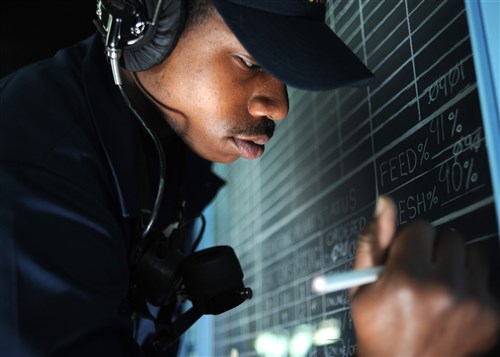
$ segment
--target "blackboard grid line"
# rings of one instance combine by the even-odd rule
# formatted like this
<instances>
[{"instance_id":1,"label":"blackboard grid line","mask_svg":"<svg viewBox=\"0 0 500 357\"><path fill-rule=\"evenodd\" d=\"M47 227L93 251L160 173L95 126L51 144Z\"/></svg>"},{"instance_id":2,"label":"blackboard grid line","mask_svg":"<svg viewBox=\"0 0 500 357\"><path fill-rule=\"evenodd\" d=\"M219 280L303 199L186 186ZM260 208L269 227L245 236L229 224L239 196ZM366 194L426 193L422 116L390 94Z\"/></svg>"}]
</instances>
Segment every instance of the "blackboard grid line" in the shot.
<instances>
[{"instance_id":1,"label":"blackboard grid line","mask_svg":"<svg viewBox=\"0 0 500 357\"><path fill-rule=\"evenodd\" d=\"M409 39L411 58L412 67L413 71L413 81L415 89L415 97L418 98L419 96L419 92L418 85L416 68L415 63L415 57L411 32L411 28L409 18L409 14L408 5L406 1L405 3L405 7L407 16L406 17L406 21L408 29L408 33L410 34ZM420 103L418 100L416 103L417 105L418 119L421 120L421 116Z\"/></svg>"},{"instance_id":2,"label":"blackboard grid line","mask_svg":"<svg viewBox=\"0 0 500 357\"><path fill-rule=\"evenodd\" d=\"M302 237L300 242L281 250L280 252L267 259L260 259L261 263L264 268L268 268L278 260L287 256L322 236L336 227L341 226L345 223L350 221L355 217L361 216L362 212L372 211L376 202L371 202L366 205L358 207L357 209L346 215L334 221L322 228L318 229L306 236ZM328 267L337 267L344 264L346 262L340 263L342 264Z\"/></svg>"},{"instance_id":3,"label":"blackboard grid line","mask_svg":"<svg viewBox=\"0 0 500 357\"><path fill-rule=\"evenodd\" d=\"M445 112L455 105L465 97L473 92L477 89L477 84L475 83L466 87L449 101L430 114L425 118L421 119L421 121L416 125L407 130L404 134L400 136L389 144L383 147L385 148L374 154L376 159L402 142L426 125L437 116ZM395 115L374 130L374 133L377 133L389 121L395 118Z\"/></svg>"},{"instance_id":4,"label":"blackboard grid line","mask_svg":"<svg viewBox=\"0 0 500 357\"><path fill-rule=\"evenodd\" d=\"M420 172L417 176L415 176L408 180L403 184L388 192L390 193L396 190L401 188L422 176L423 176L434 170L444 163L455 159L456 155L453 150L457 142L452 142L436 154L432 156L432 161L439 156L443 155L449 151L449 157L439 160L437 164L425 171ZM477 146L480 147L485 144L485 139L482 135L477 142L475 140L475 145L479 145ZM477 127L479 128L471 132L473 134L477 132L479 135L481 132L481 127ZM414 126L415 132L423 128L426 125L415 128ZM425 124L427 124L430 117L431 120L436 117L430 116L427 120ZM382 154L378 156L382 156L388 150L392 149L392 147L382 153Z\"/></svg>"},{"instance_id":5,"label":"blackboard grid line","mask_svg":"<svg viewBox=\"0 0 500 357\"><path fill-rule=\"evenodd\" d=\"M221 325L219 333L230 332L236 328L241 327L241 324L249 323L253 321L261 319L267 316L267 314L256 314L254 318L249 318L245 316L241 316L240 325L238 322L240 321L232 321ZM323 311L311 316L311 322L319 318L324 317L330 317L350 310L350 308L346 306L327 311ZM258 335L255 333L250 333L247 335L239 335L230 337L226 340L228 344L235 343L235 342L247 340L249 337L252 338L256 337ZM296 320L292 320L282 326L283 327L295 326L297 321ZM289 306L284 306L282 308L298 306L296 304ZM280 311L278 310L277 311L273 311L270 313L276 314Z\"/></svg>"},{"instance_id":6,"label":"blackboard grid line","mask_svg":"<svg viewBox=\"0 0 500 357\"><path fill-rule=\"evenodd\" d=\"M454 147L456 143L455 144L454 142L449 145L445 147L440 151L433 155L431 158L433 160L437 158L442 155L444 155L447 151L451 151L452 152ZM477 142L481 144L481 146L486 144L484 136L481 136L480 140ZM444 160L441 160L440 163L443 163L450 160L454 158L454 156L451 156ZM481 127L477 127L479 128L475 130L477 130L481 129ZM478 131L479 134L482 131Z\"/></svg>"},{"instance_id":7,"label":"blackboard grid line","mask_svg":"<svg viewBox=\"0 0 500 357\"><path fill-rule=\"evenodd\" d=\"M268 267L278 260L300 249L300 248L309 244L323 235L336 228L336 227L340 227L351 221L358 216L363 216L365 212L371 212L367 214L370 215L373 210L374 202L371 202L366 205L361 206L354 210L349 214L335 220L321 229L317 229L313 232L306 234L301 238L300 242L296 242L280 249L280 250L271 256L266 258L260 257L260 262L263 267ZM273 237L273 239L278 239L283 238L278 235ZM246 249L253 249L249 245ZM354 233L359 235L359 230Z\"/></svg>"},{"instance_id":8,"label":"blackboard grid line","mask_svg":"<svg viewBox=\"0 0 500 357\"><path fill-rule=\"evenodd\" d=\"M365 21L371 20L370 19L377 10L383 5L383 1L379 1L375 7L370 13L365 16ZM366 0L362 6L361 11L363 11L366 6L367 6L368 2Z\"/></svg>"},{"instance_id":9,"label":"blackboard grid line","mask_svg":"<svg viewBox=\"0 0 500 357\"><path fill-rule=\"evenodd\" d=\"M338 157L339 155L339 167L341 176L345 175L344 174L344 157L343 148L341 144L342 140L342 131L341 126L338 120L334 120L334 125L336 125L337 140L339 152ZM334 94L335 112L337 113L341 112L340 111L340 104L339 91L335 91ZM332 25L333 30L338 34L337 22L333 22ZM345 12L345 7L344 10Z\"/></svg>"},{"instance_id":10,"label":"blackboard grid line","mask_svg":"<svg viewBox=\"0 0 500 357\"><path fill-rule=\"evenodd\" d=\"M277 132L274 137L266 148L266 151L264 155L261 159L261 163L263 172L267 172L271 171L276 170L276 162L281 163L281 160L275 160L279 158L287 157L286 152L287 154L288 148L285 142L284 144L285 137L287 137L289 131L287 127L288 123L285 122L277 128Z\"/></svg>"},{"instance_id":11,"label":"blackboard grid line","mask_svg":"<svg viewBox=\"0 0 500 357\"><path fill-rule=\"evenodd\" d=\"M418 100L418 98L415 98L410 101L401 105L397 112L394 113L390 116L383 122L374 129L374 133L378 132L381 129L386 125L387 125L393 120L399 117L401 113L402 113L409 107L410 107L415 104ZM396 100L398 98L394 98L394 99L388 102L383 106L376 110L372 115L372 119L378 115L385 110L388 106L392 104L392 102ZM403 91L410 88L412 84L408 84L407 86L402 89Z\"/></svg>"},{"instance_id":12,"label":"blackboard grid line","mask_svg":"<svg viewBox=\"0 0 500 357\"><path fill-rule=\"evenodd\" d=\"M331 141L332 137L338 129L338 124L334 124L329 127L328 130L324 130L320 133L325 137L321 139L320 138L316 144L318 147L327 142ZM336 140L332 145L330 145L328 149L324 152L326 157L328 157L330 153L340 148L341 142L340 140ZM324 123L323 121L319 121L320 125Z\"/></svg>"},{"instance_id":13,"label":"blackboard grid line","mask_svg":"<svg viewBox=\"0 0 500 357\"><path fill-rule=\"evenodd\" d=\"M403 40L399 42L396 46L394 46L392 50L386 53L385 56L384 60L380 61L378 65L373 66L374 71L377 71L381 66L385 64L387 59L391 57L394 53L404 45L407 40L408 39L403 39ZM392 33L388 34L385 40L381 41L378 45L367 54L366 61L367 61L371 60L374 55L386 44L390 37L396 30L396 28ZM398 70L402 68L408 62L404 62L404 64L403 62ZM406 21L404 20L400 22L402 24Z\"/></svg>"},{"instance_id":14,"label":"blackboard grid line","mask_svg":"<svg viewBox=\"0 0 500 357\"><path fill-rule=\"evenodd\" d=\"M317 177L321 166L321 156L319 144L320 140L320 136L319 129L322 123L316 120L313 120L312 127L313 141L311 147L313 147L314 153L314 170ZM316 179L314 183L316 192L319 192L321 188L320 181ZM319 111L313 116L320 118L323 111ZM299 187L298 182L292 187ZM316 102L316 94L315 98L314 102ZM317 107L315 104L314 108L316 109ZM294 201L296 201L295 199L294 197Z\"/></svg>"},{"instance_id":15,"label":"blackboard grid line","mask_svg":"<svg viewBox=\"0 0 500 357\"><path fill-rule=\"evenodd\" d=\"M454 22L458 20L461 16L465 16L465 10L464 10L459 13L453 18L444 26L433 35L420 49L415 52L415 56L417 56L423 51L433 42L445 31L454 24ZM417 27L413 32L409 34L412 36L422 28L422 26ZM434 12L438 11L440 7L438 7ZM466 39L468 39L470 35L466 35ZM446 52L449 53L450 51Z\"/></svg>"},{"instance_id":16,"label":"blackboard grid line","mask_svg":"<svg viewBox=\"0 0 500 357\"><path fill-rule=\"evenodd\" d=\"M457 48L470 38L467 36L461 39L440 57L435 63L419 73L414 72L415 76L414 80L417 81L424 77L428 72L432 70L445 58ZM390 81L411 59L406 59L399 68L395 69L394 70L391 76L387 77L375 90L374 88L374 94L384 90L384 85ZM429 46L432 41L433 40L429 40L425 45L414 54L415 57L419 55L427 46ZM391 54L395 52L403 43L402 41L397 47L386 56L386 58L389 58ZM390 103L386 103L386 105L382 107L376 112L373 114L375 115L387 106ZM462 61L465 61L472 57L472 53L462 59ZM382 61L379 65L374 67L375 71L385 63ZM434 39L437 38L437 35L432 38ZM368 54L368 58L370 58L370 54ZM414 63L414 59L412 62Z\"/></svg>"},{"instance_id":17,"label":"blackboard grid line","mask_svg":"<svg viewBox=\"0 0 500 357\"><path fill-rule=\"evenodd\" d=\"M282 188L281 192L287 192L288 194L281 195L282 199L278 199L270 203L268 207L267 208L263 208L262 212L265 218L266 217L273 217L285 207L289 205L290 201L290 192L292 192L293 186L292 188L290 184L286 184L286 187Z\"/></svg>"},{"instance_id":18,"label":"blackboard grid line","mask_svg":"<svg viewBox=\"0 0 500 357\"><path fill-rule=\"evenodd\" d=\"M282 121L277 124L276 130L276 134L266 147L266 149L269 149L267 153L259 160L262 161L263 169L266 170L276 161L275 158L283 155L283 152L287 150L288 133L292 131L291 120L292 116L289 116ZM296 109L293 106L291 109L292 110ZM294 99L291 103L295 102Z\"/></svg>"},{"instance_id":19,"label":"blackboard grid line","mask_svg":"<svg viewBox=\"0 0 500 357\"><path fill-rule=\"evenodd\" d=\"M284 157L283 160L284 164L281 168L276 166L275 170L270 170L264 173L263 173L261 190L264 198L275 195L275 191L280 190L280 186L284 185L288 187L290 183L289 177L290 178L294 171L289 159Z\"/></svg>"},{"instance_id":20,"label":"blackboard grid line","mask_svg":"<svg viewBox=\"0 0 500 357\"><path fill-rule=\"evenodd\" d=\"M355 89L351 89L347 91L336 91L341 93L337 96L342 97L337 99L337 101L339 108L344 108L345 111L345 105L348 104L352 105L353 96L356 103L351 108L338 119L341 120L341 124L348 120L351 115L357 111L362 107L368 102L368 98L359 98L360 92L366 88L357 88Z\"/></svg>"},{"instance_id":21,"label":"blackboard grid line","mask_svg":"<svg viewBox=\"0 0 500 357\"><path fill-rule=\"evenodd\" d=\"M310 315L310 322L319 318L320 317L324 317L331 316L338 313L347 311L350 309L347 307L339 307L339 308L325 312L319 312L314 315ZM238 324L238 321L229 321L222 326L218 332L222 334L223 333L234 331L234 329L241 328L241 324ZM255 314L255 318L249 318L242 316L240 322L249 324L249 323L260 320L264 318L268 317L268 313L259 313ZM234 342L244 340L250 337L255 337L259 332L254 332L246 335L238 335L230 337L228 341ZM297 320L293 319L282 325L282 327L296 326ZM277 314L281 311L271 311L270 314ZM297 307L297 304L288 307Z\"/></svg>"},{"instance_id":22,"label":"blackboard grid line","mask_svg":"<svg viewBox=\"0 0 500 357\"><path fill-rule=\"evenodd\" d=\"M290 154L287 149L287 151L283 152L282 161L273 168L269 167L266 171L263 172L263 181L264 185L262 188L265 194L271 192L288 177L293 173L293 166L291 165L289 160Z\"/></svg>"},{"instance_id":23,"label":"blackboard grid line","mask_svg":"<svg viewBox=\"0 0 500 357\"><path fill-rule=\"evenodd\" d=\"M274 146L270 144L268 148L267 146L262 162L261 160L262 171L265 175L270 172L274 172L278 170L283 171L289 168L284 167L286 160L289 156L288 155L288 139L284 139L288 136L288 130L284 127L281 128L286 130L276 135L280 140L279 144L283 144L284 147L277 147L275 141ZM275 160L275 165L269 165ZM277 160L279 158L282 160Z\"/></svg>"},{"instance_id":24,"label":"blackboard grid line","mask_svg":"<svg viewBox=\"0 0 500 357\"><path fill-rule=\"evenodd\" d=\"M392 34L396 32L397 28L395 28L391 33L387 34L386 38L378 43L378 45L374 48L367 54L366 61L367 61L371 60L374 55L380 50L384 47L389 40ZM384 60L380 61L378 65L373 66L374 71L377 71L386 61L389 58L399 49L404 45L407 40L408 39L402 39L397 45L393 47L393 49L385 54L385 56ZM408 62L404 62L404 64L403 62L398 70L402 68ZM402 20L400 24L398 24L398 26L404 23L405 21L406 20Z\"/></svg>"},{"instance_id":25,"label":"blackboard grid line","mask_svg":"<svg viewBox=\"0 0 500 357\"><path fill-rule=\"evenodd\" d=\"M441 56L434 64L430 66L419 74L414 78L415 83L417 82L429 72L435 68L443 60L452 52L466 41L467 41L468 37L465 37L459 41ZM389 77L380 84L377 89L374 89L373 94L377 94L379 91L383 91L385 89L385 85L395 76L402 67L400 67L394 71L393 75ZM373 113L374 116L378 115L381 112L395 100L396 100L396 97L387 102ZM415 96L417 97L406 105L412 104L416 99L420 100L424 96L425 96L430 87ZM468 60L472 58L471 53L456 63L461 64ZM412 82L402 89L403 91L409 88ZM404 62L405 66L410 60L410 58ZM444 73L443 77L449 74L448 73Z\"/></svg>"},{"instance_id":26,"label":"blackboard grid line","mask_svg":"<svg viewBox=\"0 0 500 357\"><path fill-rule=\"evenodd\" d=\"M412 15L424 4L425 0L421 0L419 4L413 8L411 12L409 13L410 17ZM407 1L406 2L407 4Z\"/></svg>"},{"instance_id":27,"label":"blackboard grid line","mask_svg":"<svg viewBox=\"0 0 500 357\"><path fill-rule=\"evenodd\" d=\"M334 267L326 267L313 273L302 276L287 284L277 285L269 290L258 291L258 295L248 302L247 306L251 305L256 308L256 314L261 313L267 314L278 311L284 308L296 305L317 298L324 296L328 297L338 293L317 294L312 292L312 283L314 278L321 274L351 270L353 263L353 259L352 259ZM268 307L270 300L271 301L280 295L287 294L288 292L287 304L280 304L272 307ZM226 312L225 317L231 317L231 315L239 315L239 312L234 310ZM295 293L300 287L304 288L304 294L307 296L300 296ZM485 240L485 238L481 236L480 240ZM342 269L337 269L341 267L342 265Z\"/></svg>"},{"instance_id":28,"label":"blackboard grid line","mask_svg":"<svg viewBox=\"0 0 500 357\"><path fill-rule=\"evenodd\" d=\"M383 192L387 195L391 195L398 191L407 186L411 186L411 184L420 179L427 176L430 172L434 171L442 165L444 161L441 161L435 166L412 177L412 178L407 180L402 184L390 190ZM479 185L474 188L463 193L462 195L456 196L448 201L446 202L450 202L459 198L465 195L471 194L474 190L475 191L485 185ZM455 156L451 156L451 157L445 160L446 161L453 160ZM441 203L438 205L442 206L446 203Z\"/></svg>"},{"instance_id":29,"label":"blackboard grid line","mask_svg":"<svg viewBox=\"0 0 500 357\"><path fill-rule=\"evenodd\" d=\"M321 178L322 177L333 168L341 163L341 159L339 158L334 160L333 160L327 165L323 165L320 169L316 178L317 179Z\"/></svg>"},{"instance_id":30,"label":"blackboard grid line","mask_svg":"<svg viewBox=\"0 0 500 357\"><path fill-rule=\"evenodd\" d=\"M351 258L347 259L341 261L337 263L333 263L330 265L326 266L315 274L312 278L320 273L327 273L335 271L344 271L349 269L338 269L346 266L350 268L350 267L354 262L354 257Z\"/></svg>"},{"instance_id":31,"label":"blackboard grid line","mask_svg":"<svg viewBox=\"0 0 500 357\"><path fill-rule=\"evenodd\" d=\"M370 158L360 163L358 167L347 174L343 175L340 179L330 186L325 188L324 191L304 202L302 206L297 207L289 213L289 215L280 219L270 226L265 228L260 234L255 237L255 242L259 243L268 238L273 234L287 225L299 215L337 188L343 184L349 181L352 177L363 169L368 165L371 165L374 158Z\"/></svg>"},{"instance_id":32,"label":"blackboard grid line","mask_svg":"<svg viewBox=\"0 0 500 357\"><path fill-rule=\"evenodd\" d=\"M426 18L420 21L419 20L419 25L415 28L414 32L410 32L411 36L412 35L417 31L425 26L432 19L433 19L437 12L441 10L446 4L447 1L441 1L439 2L435 2L436 6L433 10L433 11L428 14ZM435 36L433 37L437 37L446 27L442 27L441 31L436 32ZM449 26L454 20L453 18L446 26Z\"/></svg>"},{"instance_id":33,"label":"blackboard grid line","mask_svg":"<svg viewBox=\"0 0 500 357\"><path fill-rule=\"evenodd\" d=\"M455 196L448 200L444 202L440 203L440 206L444 206L452 202L462 198L468 195L472 194L476 191L486 186L485 184L481 184L459 195Z\"/></svg>"},{"instance_id":34,"label":"blackboard grid line","mask_svg":"<svg viewBox=\"0 0 500 357\"><path fill-rule=\"evenodd\" d=\"M327 4L328 8L326 9L329 10L329 14L330 20L334 18L333 14L334 12L339 6L343 6L338 15L339 17L343 15L346 11L347 7L345 6L345 2L339 1L331 1L327 2Z\"/></svg>"},{"instance_id":35,"label":"blackboard grid line","mask_svg":"<svg viewBox=\"0 0 500 357\"><path fill-rule=\"evenodd\" d=\"M313 273L299 277L294 279L293 284L299 285L305 282L309 285L307 286L310 287L310 283L312 283L312 279L318 275L326 272L337 271L345 271L351 266L353 262L353 258L343 260L337 263L332 263L326 266L323 266L319 269ZM281 286L278 285L274 290L270 291L263 291L259 292L259 296L256 301L256 302L260 299L264 300L275 295L276 293L286 291L290 289L290 283L286 284L282 284ZM277 262L271 262L268 264L264 264L262 268L268 269L272 269L272 265Z\"/></svg>"},{"instance_id":36,"label":"blackboard grid line","mask_svg":"<svg viewBox=\"0 0 500 357\"><path fill-rule=\"evenodd\" d=\"M390 11L387 12L384 18L380 20L376 26L369 31L366 35L366 40L370 40L371 38L377 31L386 21L397 9L403 2L403 0L400 0L396 5L392 6L391 7ZM368 21L371 16L377 11L378 7L377 8L373 10L371 14L366 17L366 21Z\"/></svg>"},{"instance_id":37,"label":"blackboard grid line","mask_svg":"<svg viewBox=\"0 0 500 357\"><path fill-rule=\"evenodd\" d=\"M472 240L467 241L466 244L469 245L475 244L481 242L491 239L496 238L499 236L498 233L494 233L496 234L492 234L479 237Z\"/></svg>"},{"instance_id":38,"label":"blackboard grid line","mask_svg":"<svg viewBox=\"0 0 500 357\"><path fill-rule=\"evenodd\" d=\"M258 194L253 196L256 200L253 206L258 208L251 211L256 215L255 219L257 223L255 228L256 228L252 235L255 235L262 230L262 222L263 212L262 205L263 199L262 194L259 188L262 187L262 178L261 171L259 171L258 179L254 181L254 192L258 192ZM251 274L257 287L263 285L262 279L262 275L258 273L262 271L262 263L258 249L255 249L255 245L252 244L253 248L249 245L247 250L253 250L254 268L253 272ZM247 240L253 243L251 237ZM261 330L263 325L257 325ZM259 164L259 169L261 169L260 162Z\"/></svg>"},{"instance_id":39,"label":"blackboard grid line","mask_svg":"<svg viewBox=\"0 0 500 357\"><path fill-rule=\"evenodd\" d=\"M329 299L331 295L329 294L322 294L308 297L304 302L296 299L290 303L274 306L269 309L258 311L256 311L252 318L243 315L243 316L234 311L231 311L226 314L240 315L241 319L229 321L221 326L221 332L230 331L235 328L239 327L242 321L249 323L253 321L258 321L271 315L277 315L281 312L299 307L302 304L310 304L316 298L321 298L323 308L314 314L309 315L309 321L317 320L319 318L330 316L346 311L350 310L350 309L347 303L347 297L342 298L346 303L332 309L325 310L326 303L325 300ZM281 325L284 326L288 325L293 326L298 322L298 319L291 319L288 323ZM313 276L307 278L307 283L311 283ZM278 294L284 291L274 292ZM300 284L297 284L293 287L296 287ZM340 293L346 295L346 292ZM263 301L268 299L262 299Z\"/></svg>"},{"instance_id":40,"label":"blackboard grid line","mask_svg":"<svg viewBox=\"0 0 500 357\"><path fill-rule=\"evenodd\" d=\"M370 96L364 95L365 99L361 100L354 106L348 111L338 118L340 125L344 125L349 122L354 120L357 124L351 128L347 134L342 136L342 140L348 139L361 128L366 125L369 120L373 117L372 110L371 96L372 92L371 88L368 87L363 89L359 89L360 92L362 90L366 93L370 92ZM366 106L368 108L368 112L365 118L361 119L356 117L357 113L359 116L359 110ZM339 101L339 107L342 107L346 101Z\"/></svg>"},{"instance_id":41,"label":"blackboard grid line","mask_svg":"<svg viewBox=\"0 0 500 357\"><path fill-rule=\"evenodd\" d=\"M358 14L354 13L350 18L346 20L342 27L338 28L338 33L342 34L346 33L346 31L352 24L355 21ZM352 38L357 34L356 32L352 32L348 34L348 37L344 37L343 39L346 43L350 43L352 42ZM359 13L362 10L358 10ZM354 4L354 2L351 3Z\"/></svg>"},{"instance_id":42,"label":"blackboard grid line","mask_svg":"<svg viewBox=\"0 0 500 357\"><path fill-rule=\"evenodd\" d=\"M345 174L344 169L344 158L345 156L342 143L343 139L342 131L342 127L339 121L337 120L335 121L337 128L337 141L339 144L338 149L339 147L339 160L340 174L342 178ZM336 103L336 112L338 113L340 112L339 95L338 90L335 94L336 98L335 105Z\"/></svg>"},{"instance_id":43,"label":"blackboard grid line","mask_svg":"<svg viewBox=\"0 0 500 357\"><path fill-rule=\"evenodd\" d=\"M433 224L438 226L451 221L462 216L486 206L494 203L494 199L493 195L483 199L470 205L459 210L454 211L440 218L433 221Z\"/></svg>"},{"instance_id":44,"label":"blackboard grid line","mask_svg":"<svg viewBox=\"0 0 500 357\"><path fill-rule=\"evenodd\" d=\"M373 95L377 94L387 89L386 87L400 72L411 60L406 58L402 65L396 69L393 70L391 75L382 81L377 87L373 89ZM395 101L397 100L397 96L392 98L392 99L388 101L374 112L373 115L375 116ZM401 88L400 92L404 91L410 87L411 87L412 83L413 82L409 82L405 87ZM417 78L413 78L413 80L419 80L418 76Z\"/></svg>"},{"instance_id":45,"label":"blackboard grid line","mask_svg":"<svg viewBox=\"0 0 500 357\"><path fill-rule=\"evenodd\" d=\"M447 56L462 45L469 40L468 35L460 40L447 51L431 66L422 71L417 78L418 80L425 76L444 60ZM468 54L468 55L456 62L455 66L461 66L468 60L472 59L472 54ZM419 99L423 97L428 92L429 88L427 88L420 94ZM444 75L437 79L438 81L441 77L445 77L449 73L445 73Z\"/></svg>"},{"instance_id":46,"label":"blackboard grid line","mask_svg":"<svg viewBox=\"0 0 500 357\"><path fill-rule=\"evenodd\" d=\"M347 156L353 152L361 146L366 144L369 140L373 144L373 140L370 140L372 138L371 133L368 133L364 135L364 136L360 138L356 144L351 146L346 150L344 152L345 156ZM371 124L371 121L368 122Z\"/></svg>"},{"instance_id":47,"label":"blackboard grid line","mask_svg":"<svg viewBox=\"0 0 500 357\"><path fill-rule=\"evenodd\" d=\"M265 155L261 159L263 172L266 173L276 170L278 166L282 165L289 157L289 148L290 138L293 129L291 127L294 122L294 117L290 116L278 125L276 132L273 138L266 147Z\"/></svg>"},{"instance_id":48,"label":"blackboard grid line","mask_svg":"<svg viewBox=\"0 0 500 357\"><path fill-rule=\"evenodd\" d=\"M288 183L290 178L293 171L290 167L290 169L277 170L277 171L271 173L270 177L272 177L272 179L270 180L266 180L264 184L261 188L265 196L274 191L280 186L283 185L287 185L287 181Z\"/></svg>"},{"instance_id":49,"label":"blackboard grid line","mask_svg":"<svg viewBox=\"0 0 500 357\"><path fill-rule=\"evenodd\" d=\"M287 203L286 205L290 207L292 202L295 198L290 195L290 192L293 192L293 188L297 186L297 182L294 174L296 169L294 151L294 142L295 133L296 129L294 125L299 119L298 115L291 118L291 121L287 123L289 125L287 139L287 155L290 159L288 165L290 166L291 170L288 176L290 185L288 193L286 199ZM279 212L279 210L284 209L285 206L279 207L278 202L275 201L270 204L270 208L276 207L275 212ZM306 108L307 106L307 101L304 93L301 94L299 102L304 101L303 107ZM269 212L263 209L263 214L268 216ZM263 184L267 185L269 184L266 179ZM312 120L312 118L306 118L306 120ZM266 220L265 223L266 225L268 220Z\"/></svg>"},{"instance_id":50,"label":"blackboard grid line","mask_svg":"<svg viewBox=\"0 0 500 357\"><path fill-rule=\"evenodd\" d=\"M371 93L369 88L365 89L366 93L370 93L370 95L366 95L366 99L361 101L347 112L343 115L336 118L338 133L338 137L336 143L331 147L331 151L339 149L341 153L340 159L343 161L344 156L348 156L346 152L344 152L345 143L347 142L355 135L366 125L371 123L372 114L371 97ZM354 115L365 106L368 108L368 115L362 120L358 120ZM354 120L357 122L353 127L343 131L341 129L343 125ZM339 113L343 103L340 100L336 102L336 112ZM344 174L343 169L341 174Z\"/></svg>"}]
</instances>

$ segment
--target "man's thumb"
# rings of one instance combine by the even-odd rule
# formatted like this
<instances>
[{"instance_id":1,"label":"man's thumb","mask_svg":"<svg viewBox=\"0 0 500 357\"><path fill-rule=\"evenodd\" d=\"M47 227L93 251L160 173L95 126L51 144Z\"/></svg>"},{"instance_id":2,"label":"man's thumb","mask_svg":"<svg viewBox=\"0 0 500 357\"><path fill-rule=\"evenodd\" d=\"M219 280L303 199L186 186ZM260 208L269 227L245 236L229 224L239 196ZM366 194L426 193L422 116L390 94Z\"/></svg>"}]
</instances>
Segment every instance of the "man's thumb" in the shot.
<instances>
[{"instance_id":1,"label":"man's thumb","mask_svg":"<svg viewBox=\"0 0 500 357\"><path fill-rule=\"evenodd\" d=\"M396 210L391 199L381 195L377 200L374 218L368 224L358 238L357 250L354 265L354 269L360 269L373 267L384 263L385 257L396 230Z\"/></svg>"}]
</instances>

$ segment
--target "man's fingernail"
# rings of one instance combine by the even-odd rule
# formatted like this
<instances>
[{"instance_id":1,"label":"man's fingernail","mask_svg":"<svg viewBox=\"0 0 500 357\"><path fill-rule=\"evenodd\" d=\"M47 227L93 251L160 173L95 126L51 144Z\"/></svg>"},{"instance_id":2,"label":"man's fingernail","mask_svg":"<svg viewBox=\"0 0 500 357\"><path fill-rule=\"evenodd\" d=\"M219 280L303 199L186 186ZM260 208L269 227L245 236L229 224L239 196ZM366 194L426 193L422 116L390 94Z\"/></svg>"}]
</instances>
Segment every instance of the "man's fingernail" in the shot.
<instances>
[{"instance_id":1,"label":"man's fingernail","mask_svg":"<svg viewBox=\"0 0 500 357\"><path fill-rule=\"evenodd\" d=\"M377 217L381 215L389 206L391 204L388 199L384 196L379 196L377 199L376 204L374 217Z\"/></svg>"}]
</instances>

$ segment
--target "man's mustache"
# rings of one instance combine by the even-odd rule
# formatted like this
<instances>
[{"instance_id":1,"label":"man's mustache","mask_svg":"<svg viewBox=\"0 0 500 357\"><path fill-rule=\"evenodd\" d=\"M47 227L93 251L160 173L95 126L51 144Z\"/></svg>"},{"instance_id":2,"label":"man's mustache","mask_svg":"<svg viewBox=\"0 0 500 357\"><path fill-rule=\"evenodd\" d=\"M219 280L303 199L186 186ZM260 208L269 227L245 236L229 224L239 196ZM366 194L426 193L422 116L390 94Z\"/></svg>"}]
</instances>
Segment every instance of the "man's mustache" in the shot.
<instances>
[{"instance_id":1,"label":"man's mustache","mask_svg":"<svg viewBox=\"0 0 500 357\"><path fill-rule=\"evenodd\" d=\"M254 122L250 125L246 125L241 127L234 128L230 131L234 135L256 136L260 136L264 135L270 138L274 135L275 128L276 126L275 122L269 119L262 118L258 122Z\"/></svg>"}]
</instances>

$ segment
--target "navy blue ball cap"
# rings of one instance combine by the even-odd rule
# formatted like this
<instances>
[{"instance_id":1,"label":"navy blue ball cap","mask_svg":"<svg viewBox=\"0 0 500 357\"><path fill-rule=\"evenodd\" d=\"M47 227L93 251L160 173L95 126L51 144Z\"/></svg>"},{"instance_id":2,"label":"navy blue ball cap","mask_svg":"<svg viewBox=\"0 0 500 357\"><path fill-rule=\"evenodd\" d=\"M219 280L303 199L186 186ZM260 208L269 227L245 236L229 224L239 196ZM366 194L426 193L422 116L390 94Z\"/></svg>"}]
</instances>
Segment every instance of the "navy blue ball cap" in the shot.
<instances>
[{"instance_id":1,"label":"navy blue ball cap","mask_svg":"<svg viewBox=\"0 0 500 357\"><path fill-rule=\"evenodd\" d=\"M325 90L343 87L355 87L367 85L374 76L371 72L325 22L326 0L214 0L214 4L224 20L242 45L264 70L286 84L300 89L311 90Z\"/></svg>"}]
</instances>

